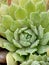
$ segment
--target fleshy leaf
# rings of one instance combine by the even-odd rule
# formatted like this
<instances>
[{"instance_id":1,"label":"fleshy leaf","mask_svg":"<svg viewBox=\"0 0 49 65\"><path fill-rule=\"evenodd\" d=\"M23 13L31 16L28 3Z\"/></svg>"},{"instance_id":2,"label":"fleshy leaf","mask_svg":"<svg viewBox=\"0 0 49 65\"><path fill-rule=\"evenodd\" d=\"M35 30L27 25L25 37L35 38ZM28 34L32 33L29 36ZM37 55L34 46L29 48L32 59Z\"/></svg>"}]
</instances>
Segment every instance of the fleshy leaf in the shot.
<instances>
[{"instance_id":1,"label":"fleshy leaf","mask_svg":"<svg viewBox=\"0 0 49 65\"><path fill-rule=\"evenodd\" d=\"M23 32L27 29L27 27L23 27L25 28L21 28L19 31L19 34Z\"/></svg>"},{"instance_id":2,"label":"fleshy leaf","mask_svg":"<svg viewBox=\"0 0 49 65\"><path fill-rule=\"evenodd\" d=\"M45 33L41 41L41 45L45 45L48 44L49 40L49 32Z\"/></svg>"},{"instance_id":3,"label":"fleshy leaf","mask_svg":"<svg viewBox=\"0 0 49 65\"><path fill-rule=\"evenodd\" d=\"M23 42L24 42L28 41L26 39L27 34L25 35L22 33L21 32L20 39L20 43ZM23 44L24 43L22 43L22 44Z\"/></svg>"},{"instance_id":4,"label":"fleshy leaf","mask_svg":"<svg viewBox=\"0 0 49 65\"><path fill-rule=\"evenodd\" d=\"M5 34L4 33L6 30L2 24L0 24L0 35L4 37L5 37Z\"/></svg>"},{"instance_id":5,"label":"fleshy leaf","mask_svg":"<svg viewBox=\"0 0 49 65\"><path fill-rule=\"evenodd\" d=\"M27 55L26 49L20 49L15 52L21 56L22 55Z\"/></svg>"},{"instance_id":6,"label":"fleshy leaf","mask_svg":"<svg viewBox=\"0 0 49 65\"><path fill-rule=\"evenodd\" d=\"M6 57L7 65L17 65L17 63L14 59L12 55L13 54L9 52Z\"/></svg>"},{"instance_id":7,"label":"fleshy leaf","mask_svg":"<svg viewBox=\"0 0 49 65\"><path fill-rule=\"evenodd\" d=\"M18 40L18 34L19 30L18 27L14 33L14 37L17 42Z\"/></svg>"},{"instance_id":8,"label":"fleshy leaf","mask_svg":"<svg viewBox=\"0 0 49 65\"><path fill-rule=\"evenodd\" d=\"M33 61L31 65L39 65L41 64L37 61Z\"/></svg>"},{"instance_id":9,"label":"fleshy leaf","mask_svg":"<svg viewBox=\"0 0 49 65\"><path fill-rule=\"evenodd\" d=\"M39 37L41 39L42 39L44 35L44 29L41 25L38 27Z\"/></svg>"},{"instance_id":10,"label":"fleshy leaf","mask_svg":"<svg viewBox=\"0 0 49 65\"><path fill-rule=\"evenodd\" d=\"M22 47L19 43L18 41L17 43L17 41L13 39L13 44L18 48L22 48Z\"/></svg>"},{"instance_id":11,"label":"fleshy leaf","mask_svg":"<svg viewBox=\"0 0 49 65\"><path fill-rule=\"evenodd\" d=\"M31 36L30 42L32 43L36 40L36 36L33 32L32 34L32 38Z\"/></svg>"},{"instance_id":12,"label":"fleshy leaf","mask_svg":"<svg viewBox=\"0 0 49 65\"><path fill-rule=\"evenodd\" d=\"M39 43L39 40L36 40L33 44L32 42L31 48L37 47Z\"/></svg>"},{"instance_id":13,"label":"fleshy leaf","mask_svg":"<svg viewBox=\"0 0 49 65\"><path fill-rule=\"evenodd\" d=\"M0 16L8 14L8 6L4 4L1 4L0 11Z\"/></svg>"},{"instance_id":14,"label":"fleshy leaf","mask_svg":"<svg viewBox=\"0 0 49 65\"><path fill-rule=\"evenodd\" d=\"M11 4L8 9L8 11L9 15L15 19L15 15L14 17L15 11L16 11L18 6L15 5L17 4Z\"/></svg>"},{"instance_id":15,"label":"fleshy leaf","mask_svg":"<svg viewBox=\"0 0 49 65\"><path fill-rule=\"evenodd\" d=\"M7 31L5 33L7 40L12 43L13 36L13 32L11 32L11 31L7 29Z\"/></svg>"},{"instance_id":16,"label":"fleshy leaf","mask_svg":"<svg viewBox=\"0 0 49 65\"><path fill-rule=\"evenodd\" d=\"M20 44L25 47L26 47L30 46L30 42L24 41L20 41Z\"/></svg>"},{"instance_id":17,"label":"fleshy leaf","mask_svg":"<svg viewBox=\"0 0 49 65\"><path fill-rule=\"evenodd\" d=\"M40 25L41 20L39 12L33 12L30 14L30 18L34 25L38 26L39 25Z\"/></svg>"},{"instance_id":18,"label":"fleshy leaf","mask_svg":"<svg viewBox=\"0 0 49 65\"><path fill-rule=\"evenodd\" d=\"M19 65L31 65L32 61L33 60L29 60L27 62L23 62L22 64Z\"/></svg>"},{"instance_id":19,"label":"fleshy leaf","mask_svg":"<svg viewBox=\"0 0 49 65\"><path fill-rule=\"evenodd\" d=\"M49 20L48 13L47 12L43 12L40 14L41 18L41 23L42 27L47 28L48 24L49 24Z\"/></svg>"},{"instance_id":20,"label":"fleshy leaf","mask_svg":"<svg viewBox=\"0 0 49 65\"><path fill-rule=\"evenodd\" d=\"M23 21L17 20L16 20L12 22L10 28L10 30L14 32L17 28L19 28L23 27Z\"/></svg>"},{"instance_id":21,"label":"fleshy leaf","mask_svg":"<svg viewBox=\"0 0 49 65\"><path fill-rule=\"evenodd\" d=\"M42 12L46 11L46 6L44 1L41 1L37 3L36 6L36 11L38 12Z\"/></svg>"},{"instance_id":22,"label":"fleshy leaf","mask_svg":"<svg viewBox=\"0 0 49 65\"><path fill-rule=\"evenodd\" d=\"M33 32L29 29L25 30L24 32L30 35L34 34L35 33L31 33Z\"/></svg>"},{"instance_id":23,"label":"fleshy leaf","mask_svg":"<svg viewBox=\"0 0 49 65\"><path fill-rule=\"evenodd\" d=\"M22 7L26 6L24 5L30 0L20 0L19 3L20 6Z\"/></svg>"},{"instance_id":24,"label":"fleshy leaf","mask_svg":"<svg viewBox=\"0 0 49 65\"><path fill-rule=\"evenodd\" d=\"M26 10L24 8L20 8L20 6L15 12L15 16L16 20L22 20L26 18L27 14Z\"/></svg>"},{"instance_id":25,"label":"fleshy leaf","mask_svg":"<svg viewBox=\"0 0 49 65\"><path fill-rule=\"evenodd\" d=\"M47 48L49 48L49 46L47 45L43 45L45 46L39 46L38 49L38 53L41 54L45 54L43 53L47 52Z\"/></svg>"},{"instance_id":26,"label":"fleshy leaf","mask_svg":"<svg viewBox=\"0 0 49 65\"><path fill-rule=\"evenodd\" d=\"M36 27L37 26L33 26L32 24L30 25L33 32L37 35L38 35L38 31Z\"/></svg>"},{"instance_id":27,"label":"fleshy leaf","mask_svg":"<svg viewBox=\"0 0 49 65\"><path fill-rule=\"evenodd\" d=\"M35 12L35 4L30 0L25 4L25 8L29 15L31 12Z\"/></svg>"},{"instance_id":28,"label":"fleshy leaf","mask_svg":"<svg viewBox=\"0 0 49 65\"><path fill-rule=\"evenodd\" d=\"M8 42L7 41L7 40L0 38L0 47L4 48L2 47L4 47L4 43Z\"/></svg>"},{"instance_id":29,"label":"fleshy leaf","mask_svg":"<svg viewBox=\"0 0 49 65\"><path fill-rule=\"evenodd\" d=\"M13 21L12 17L9 15L6 15L2 16L2 22L3 26L7 29L10 29L11 24ZM8 24L8 25L7 26L7 24Z\"/></svg>"},{"instance_id":30,"label":"fleshy leaf","mask_svg":"<svg viewBox=\"0 0 49 65\"><path fill-rule=\"evenodd\" d=\"M19 55L20 54L14 53L13 52L13 57L15 60L16 61L23 62L24 61L24 57Z\"/></svg>"},{"instance_id":31,"label":"fleshy leaf","mask_svg":"<svg viewBox=\"0 0 49 65\"><path fill-rule=\"evenodd\" d=\"M8 50L14 52L12 51L16 51L16 47L12 44L8 42L4 42L3 47L4 48Z\"/></svg>"},{"instance_id":32,"label":"fleshy leaf","mask_svg":"<svg viewBox=\"0 0 49 65\"><path fill-rule=\"evenodd\" d=\"M38 50L36 48L30 49L32 48L28 48L27 50L26 48L26 52L31 54L36 52Z\"/></svg>"}]
</instances>

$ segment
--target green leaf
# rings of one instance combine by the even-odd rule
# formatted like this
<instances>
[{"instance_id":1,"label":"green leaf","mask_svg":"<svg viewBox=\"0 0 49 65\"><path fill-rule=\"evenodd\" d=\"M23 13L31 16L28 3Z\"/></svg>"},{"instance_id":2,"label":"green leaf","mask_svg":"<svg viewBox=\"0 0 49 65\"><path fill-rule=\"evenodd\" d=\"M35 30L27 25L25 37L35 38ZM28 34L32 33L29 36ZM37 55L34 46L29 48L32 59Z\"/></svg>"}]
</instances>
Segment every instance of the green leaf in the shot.
<instances>
[{"instance_id":1,"label":"green leaf","mask_svg":"<svg viewBox=\"0 0 49 65\"><path fill-rule=\"evenodd\" d=\"M5 4L1 4L0 11L0 16L8 14L8 6Z\"/></svg>"},{"instance_id":2,"label":"green leaf","mask_svg":"<svg viewBox=\"0 0 49 65\"><path fill-rule=\"evenodd\" d=\"M47 59L47 56L45 55L41 56L43 55L37 55L33 54L35 55L31 54L30 53L29 60L36 61L45 61L46 63Z\"/></svg>"},{"instance_id":3,"label":"green leaf","mask_svg":"<svg viewBox=\"0 0 49 65\"><path fill-rule=\"evenodd\" d=\"M30 18L34 25L39 26L41 21L40 15L39 12L32 12L30 16Z\"/></svg>"},{"instance_id":4,"label":"green leaf","mask_svg":"<svg viewBox=\"0 0 49 65\"><path fill-rule=\"evenodd\" d=\"M31 29L36 35L38 35L38 31L36 27L37 26L34 26L31 24L30 23Z\"/></svg>"},{"instance_id":5,"label":"green leaf","mask_svg":"<svg viewBox=\"0 0 49 65\"><path fill-rule=\"evenodd\" d=\"M42 1L43 0L30 0L36 4Z\"/></svg>"},{"instance_id":6,"label":"green leaf","mask_svg":"<svg viewBox=\"0 0 49 65\"><path fill-rule=\"evenodd\" d=\"M11 23L14 21L10 15L5 15L3 16L2 17L2 22L3 26L7 29L10 29ZM9 22L10 22L10 23L9 24ZM8 25L7 26L7 24L8 24Z\"/></svg>"},{"instance_id":7,"label":"green leaf","mask_svg":"<svg viewBox=\"0 0 49 65\"><path fill-rule=\"evenodd\" d=\"M47 48L49 48L49 46L48 45L40 46L42 45L38 46L38 51L36 51L40 54L45 54L43 53L47 52Z\"/></svg>"},{"instance_id":8,"label":"green leaf","mask_svg":"<svg viewBox=\"0 0 49 65\"><path fill-rule=\"evenodd\" d=\"M17 42L17 41L13 39L13 44L16 46L14 47L21 48L23 47L18 43L20 42Z\"/></svg>"},{"instance_id":9,"label":"green leaf","mask_svg":"<svg viewBox=\"0 0 49 65\"><path fill-rule=\"evenodd\" d=\"M31 65L32 61L33 60L29 60L27 62L23 62L22 64L19 65Z\"/></svg>"},{"instance_id":10,"label":"green leaf","mask_svg":"<svg viewBox=\"0 0 49 65\"><path fill-rule=\"evenodd\" d=\"M20 44L25 47L26 47L30 46L30 42L25 41L21 41L20 39Z\"/></svg>"},{"instance_id":11,"label":"green leaf","mask_svg":"<svg viewBox=\"0 0 49 65\"><path fill-rule=\"evenodd\" d=\"M39 39L42 39L44 35L44 28L40 25L38 28L39 35L38 33L39 36Z\"/></svg>"},{"instance_id":12,"label":"green leaf","mask_svg":"<svg viewBox=\"0 0 49 65\"><path fill-rule=\"evenodd\" d=\"M49 11L48 9L47 16L47 23L44 24L47 24L47 27L45 27L45 32L49 32Z\"/></svg>"},{"instance_id":13,"label":"green leaf","mask_svg":"<svg viewBox=\"0 0 49 65\"><path fill-rule=\"evenodd\" d=\"M43 1L41 1L37 3L36 6L36 11L38 12L42 12L46 11L46 5L44 4L47 4Z\"/></svg>"},{"instance_id":14,"label":"green leaf","mask_svg":"<svg viewBox=\"0 0 49 65\"><path fill-rule=\"evenodd\" d=\"M28 29L24 31L26 34L32 35L33 34L31 30L29 29Z\"/></svg>"},{"instance_id":15,"label":"green leaf","mask_svg":"<svg viewBox=\"0 0 49 65\"><path fill-rule=\"evenodd\" d=\"M42 61L40 61L40 64L43 65L47 65L46 62Z\"/></svg>"},{"instance_id":16,"label":"green leaf","mask_svg":"<svg viewBox=\"0 0 49 65\"><path fill-rule=\"evenodd\" d=\"M6 43L8 41L2 38L0 38L0 47L3 48L4 47L4 43Z\"/></svg>"},{"instance_id":17,"label":"green leaf","mask_svg":"<svg viewBox=\"0 0 49 65\"><path fill-rule=\"evenodd\" d=\"M22 21L24 27L30 27L30 23L31 23L30 19L27 18Z\"/></svg>"},{"instance_id":18,"label":"green leaf","mask_svg":"<svg viewBox=\"0 0 49 65\"><path fill-rule=\"evenodd\" d=\"M41 24L43 28L47 28L48 24L49 24L49 20L48 13L47 12L43 12L39 15L41 15Z\"/></svg>"},{"instance_id":19,"label":"green leaf","mask_svg":"<svg viewBox=\"0 0 49 65\"><path fill-rule=\"evenodd\" d=\"M24 42L24 43L28 41L27 40L26 38L27 34L25 34L21 33L20 36L20 43L22 43L22 45L24 44L21 42Z\"/></svg>"},{"instance_id":20,"label":"green leaf","mask_svg":"<svg viewBox=\"0 0 49 65\"><path fill-rule=\"evenodd\" d=\"M27 65L27 63L25 62L22 63L22 64L19 65Z\"/></svg>"},{"instance_id":21,"label":"green leaf","mask_svg":"<svg viewBox=\"0 0 49 65\"><path fill-rule=\"evenodd\" d=\"M31 36L30 42L32 43L36 40L36 36L33 32L32 34L32 38Z\"/></svg>"},{"instance_id":22,"label":"green leaf","mask_svg":"<svg viewBox=\"0 0 49 65\"><path fill-rule=\"evenodd\" d=\"M37 61L33 61L31 65L39 65L41 64Z\"/></svg>"},{"instance_id":23,"label":"green leaf","mask_svg":"<svg viewBox=\"0 0 49 65\"><path fill-rule=\"evenodd\" d=\"M27 27L23 27L25 28L21 28L19 31L19 34L25 31L26 29L27 31Z\"/></svg>"},{"instance_id":24,"label":"green leaf","mask_svg":"<svg viewBox=\"0 0 49 65\"><path fill-rule=\"evenodd\" d=\"M26 49L20 49L15 52L21 56L22 55L27 55Z\"/></svg>"},{"instance_id":25,"label":"green leaf","mask_svg":"<svg viewBox=\"0 0 49 65\"><path fill-rule=\"evenodd\" d=\"M22 55L27 55L29 52L31 54L37 51L37 49L36 48L32 49L31 48L28 48L24 49L20 49L15 52L21 56Z\"/></svg>"},{"instance_id":26,"label":"green leaf","mask_svg":"<svg viewBox=\"0 0 49 65\"><path fill-rule=\"evenodd\" d=\"M45 45L48 44L49 40L49 32L45 33L41 41L41 45Z\"/></svg>"},{"instance_id":27,"label":"green leaf","mask_svg":"<svg viewBox=\"0 0 49 65\"><path fill-rule=\"evenodd\" d=\"M17 65L17 63L14 59L12 55L13 54L9 52L6 57L7 65Z\"/></svg>"},{"instance_id":28,"label":"green leaf","mask_svg":"<svg viewBox=\"0 0 49 65\"><path fill-rule=\"evenodd\" d=\"M22 7L26 6L24 5L30 0L20 0L19 3L20 6Z\"/></svg>"},{"instance_id":29,"label":"green leaf","mask_svg":"<svg viewBox=\"0 0 49 65\"><path fill-rule=\"evenodd\" d=\"M22 20L26 18L27 17L27 13L25 9L20 7L15 11L15 16L16 20Z\"/></svg>"},{"instance_id":30,"label":"green leaf","mask_svg":"<svg viewBox=\"0 0 49 65\"><path fill-rule=\"evenodd\" d=\"M9 7L8 10L8 12L11 17L15 19L15 16L14 16L16 9L17 11L18 6L17 5L12 3Z\"/></svg>"},{"instance_id":31,"label":"green leaf","mask_svg":"<svg viewBox=\"0 0 49 65\"><path fill-rule=\"evenodd\" d=\"M42 61L48 62L47 61L47 55L43 55L42 57Z\"/></svg>"},{"instance_id":32,"label":"green leaf","mask_svg":"<svg viewBox=\"0 0 49 65\"><path fill-rule=\"evenodd\" d=\"M5 34L4 33L6 30L2 24L0 24L0 35L4 37L5 37Z\"/></svg>"},{"instance_id":33,"label":"green leaf","mask_svg":"<svg viewBox=\"0 0 49 65\"><path fill-rule=\"evenodd\" d=\"M26 3L25 8L29 15L31 12L35 12L35 4L30 0Z\"/></svg>"},{"instance_id":34,"label":"green leaf","mask_svg":"<svg viewBox=\"0 0 49 65\"><path fill-rule=\"evenodd\" d=\"M26 52L31 54L36 52L38 50L36 48L30 49L32 48L28 48L27 47Z\"/></svg>"},{"instance_id":35,"label":"green leaf","mask_svg":"<svg viewBox=\"0 0 49 65\"><path fill-rule=\"evenodd\" d=\"M13 32L11 32L11 31L7 29L7 31L5 33L7 40L12 43L13 36Z\"/></svg>"},{"instance_id":36,"label":"green leaf","mask_svg":"<svg viewBox=\"0 0 49 65\"><path fill-rule=\"evenodd\" d=\"M23 62L24 61L24 57L19 55L20 54L14 53L12 54L14 55L12 55L15 60L16 61Z\"/></svg>"},{"instance_id":37,"label":"green leaf","mask_svg":"<svg viewBox=\"0 0 49 65\"><path fill-rule=\"evenodd\" d=\"M16 47L12 44L8 42L4 42L3 47L4 48L8 50L14 52L12 51L16 51Z\"/></svg>"},{"instance_id":38,"label":"green leaf","mask_svg":"<svg viewBox=\"0 0 49 65\"><path fill-rule=\"evenodd\" d=\"M37 47L39 43L39 40L36 40L33 44L32 42L31 48Z\"/></svg>"},{"instance_id":39,"label":"green leaf","mask_svg":"<svg viewBox=\"0 0 49 65\"><path fill-rule=\"evenodd\" d=\"M17 28L14 33L14 37L17 42L18 40L18 35L19 29Z\"/></svg>"}]
</instances>

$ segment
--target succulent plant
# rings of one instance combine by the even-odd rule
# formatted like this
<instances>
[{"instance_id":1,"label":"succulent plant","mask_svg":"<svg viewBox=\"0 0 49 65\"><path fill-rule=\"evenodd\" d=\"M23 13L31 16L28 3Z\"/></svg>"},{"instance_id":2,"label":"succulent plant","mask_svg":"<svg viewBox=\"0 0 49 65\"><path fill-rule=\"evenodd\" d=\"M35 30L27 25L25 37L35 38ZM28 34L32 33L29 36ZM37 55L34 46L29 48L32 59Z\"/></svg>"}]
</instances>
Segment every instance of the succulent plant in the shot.
<instances>
[{"instance_id":1,"label":"succulent plant","mask_svg":"<svg viewBox=\"0 0 49 65\"><path fill-rule=\"evenodd\" d=\"M46 11L45 1L44 0L40 1L35 4L35 2L32 2L35 0L29 0L25 1L27 0L23 1L24 2L20 1L18 5L13 3L9 6L7 5L6 5L7 7L4 12L4 14L1 14L0 12L1 16L0 31L0 35L6 39L4 39L0 38L0 42L3 44L0 44L0 47L3 48L7 49L9 52L6 57L7 63L7 65L13 65L11 64L18 65L17 63L20 62L20 65L43 65L41 64L49 65L48 58L49 60L49 11ZM23 5L24 3L24 7ZM1 12L3 12L2 10ZM11 60L9 59L11 58ZM10 58L9 57L10 55Z\"/></svg>"}]
</instances>

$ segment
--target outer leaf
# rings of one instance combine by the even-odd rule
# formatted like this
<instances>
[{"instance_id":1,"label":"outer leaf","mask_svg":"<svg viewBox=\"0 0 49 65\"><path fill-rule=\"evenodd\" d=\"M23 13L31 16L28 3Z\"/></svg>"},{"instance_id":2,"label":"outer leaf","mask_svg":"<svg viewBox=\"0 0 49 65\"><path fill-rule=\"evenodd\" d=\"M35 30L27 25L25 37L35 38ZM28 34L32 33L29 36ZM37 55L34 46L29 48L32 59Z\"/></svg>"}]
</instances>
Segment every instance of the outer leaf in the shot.
<instances>
[{"instance_id":1,"label":"outer leaf","mask_svg":"<svg viewBox=\"0 0 49 65\"><path fill-rule=\"evenodd\" d=\"M45 45L48 44L49 40L49 32L48 32L44 34L44 36L41 41L41 45Z\"/></svg>"},{"instance_id":2,"label":"outer leaf","mask_svg":"<svg viewBox=\"0 0 49 65\"><path fill-rule=\"evenodd\" d=\"M7 40L12 43L13 36L13 32L12 32L9 30L8 29L5 33Z\"/></svg>"},{"instance_id":3,"label":"outer leaf","mask_svg":"<svg viewBox=\"0 0 49 65\"><path fill-rule=\"evenodd\" d=\"M42 12L46 11L46 6L44 1L41 1L37 3L36 8L37 13L38 12Z\"/></svg>"},{"instance_id":4,"label":"outer leaf","mask_svg":"<svg viewBox=\"0 0 49 65\"><path fill-rule=\"evenodd\" d=\"M19 3L20 6L22 7L26 6L24 5L30 0L20 0Z\"/></svg>"},{"instance_id":5,"label":"outer leaf","mask_svg":"<svg viewBox=\"0 0 49 65\"><path fill-rule=\"evenodd\" d=\"M26 10L20 7L15 11L15 16L16 20L22 20L26 18L27 14Z\"/></svg>"},{"instance_id":6,"label":"outer leaf","mask_svg":"<svg viewBox=\"0 0 49 65\"><path fill-rule=\"evenodd\" d=\"M31 65L39 65L41 64L37 61L33 61Z\"/></svg>"},{"instance_id":7,"label":"outer leaf","mask_svg":"<svg viewBox=\"0 0 49 65\"><path fill-rule=\"evenodd\" d=\"M4 33L6 30L2 24L0 24L0 35L4 37L5 37L5 34Z\"/></svg>"},{"instance_id":8,"label":"outer leaf","mask_svg":"<svg viewBox=\"0 0 49 65\"><path fill-rule=\"evenodd\" d=\"M6 44L7 40L0 38L0 47L2 47L3 49L4 44L5 42Z\"/></svg>"},{"instance_id":9,"label":"outer leaf","mask_svg":"<svg viewBox=\"0 0 49 65\"><path fill-rule=\"evenodd\" d=\"M47 48L49 48L49 46L47 45L43 46L39 46L38 48L38 51L36 51L40 54L45 54L43 53L47 52Z\"/></svg>"},{"instance_id":10,"label":"outer leaf","mask_svg":"<svg viewBox=\"0 0 49 65\"><path fill-rule=\"evenodd\" d=\"M48 24L49 24L49 20L48 13L46 12L42 12L41 15L41 23L42 27L47 28Z\"/></svg>"},{"instance_id":11,"label":"outer leaf","mask_svg":"<svg viewBox=\"0 0 49 65\"><path fill-rule=\"evenodd\" d=\"M10 28L11 24L13 21L12 17L9 15L6 15L2 16L2 23L5 28L8 29ZM9 24L9 22L10 22L10 23ZM7 26L7 24L8 24L8 25Z\"/></svg>"},{"instance_id":12,"label":"outer leaf","mask_svg":"<svg viewBox=\"0 0 49 65\"><path fill-rule=\"evenodd\" d=\"M41 20L39 12L32 12L30 16L30 18L34 25L38 26L40 24Z\"/></svg>"},{"instance_id":13,"label":"outer leaf","mask_svg":"<svg viewBox=\"0 0 49 65\"><path fill-rule=\"evenodd\" d=\"M0 11L0 16L8 14L8 6L4 4L1 4Z\"/></svg>"},{"instance_id":14,"label":"outer leaf","mask_svg":"<svg viewBox=\"0 0 49 65\"><path fill-rule=\"evenodd\" d=\"M36 52L38 50L36 48L30 49L32 48L28 48L27 50L26 48L26 52L31 54Z\"/></svg>"},{"instance_id":15,"label":"outer leaf","mask_svg":"<svg viewBox=\"0 0 49 65\"><path fill-rule=\"evenodd\" d=\"M39 40L35 41L33 44L32 42L31 48L37 47L39 43Z\"/></svg>"},{"instance_id":16,"label":"outer leaf","mask_svg":"<svg viewBox=\"0 0 49 65\"><path fill-rule=\"evenodd\" d=\"M40 39L42 39L44 35L44 28L42 28L41 24L38 28L39 36Z\"/></svg>"},{"instance_id":17,"label":"outer leaf","mask_svg":"<svg viewBox=\"0 0 49 65\"><path fill-rule=\"evenodd\" d=\"M17 42L18 40L18 34L19 30L18 27L14 33L14 37Z\"/></svg>"},{"instance_id":18,"label":"outer leaf","mask_svg":"<svg viewBox=\"0 0 49 65\"><path fill-rule=\"evenodd\" d=\"M38 31L36 27L37 26L33 26L31 23L31 30L37 35L38 35Z\"/></svg>"},{"instance_id":19,"label":"outer leaf","mask_svg":"<svg viewBox=\"0 0 49 65\"><path fill-rule=\"evenodd\" d=\"M9 15L13 17L15 20L15 18L14 14L18 7L18 6L15 5L17 4L11 4L8 9L8 11Z\"/></svg>"},{"instance_id":20,"label":"outer leaf","mask_svg":"<svg viewBox=\"0 0 49 65\"><path fill-rule=\"evenodd\" d=\"M31 12L35 12L35 4L30 0L26 3L25 8L27 11L29 15Z\"/></svg>"},{"instance_id":21,"label":"outer leaf","mask_svg":"<svg viewBox=\"0 0 49 65\"><path fill-rule=\"evenodd\" d=\"M3 47L4 48L8 50L14 52L12 51L16 51L16 47L12 44L8 42L4 42Z\"/></svg>"},{"instance_id":22,"label":"outer leaf","mask_svg":"<svg viewBox=\"0 0 49 65\"><path fill-rule=\"evenodd\" d=\"M13 44L18 48L22 48L22 47L17 41L13 39Z\"/></svg>"},{"instance_id":23,"label":"outer leaf","mask_svg":"<svg viewBox=\"0 0 49 65\"><path fill-rule=\"evenodd\" d=\"M17 64L14 59L12 55L13 54L9 52L6 57L7 65L17 65Z\"/></svg>"},{"instance_id":24,"label":"outer leaf","mask_svg":"<svg viewBox=\"0 0 49 65\"><path fill-rule=\"evenodd\" d=\"M22 55L27 55L26 49L20 49L15 52L21 56Z\"/></svg>"},{"instance_id":25,"label":"outer leaf","mask_svg":"<svg viewBox=\"0 0 49 65\"><path fill-rule=\"evenodd\" d=\"M13 57L15 60L16 61L23 62L24 61L24 57L19 55L20 54L14 53L13 52Z\"/></svg>"}]
</instances>

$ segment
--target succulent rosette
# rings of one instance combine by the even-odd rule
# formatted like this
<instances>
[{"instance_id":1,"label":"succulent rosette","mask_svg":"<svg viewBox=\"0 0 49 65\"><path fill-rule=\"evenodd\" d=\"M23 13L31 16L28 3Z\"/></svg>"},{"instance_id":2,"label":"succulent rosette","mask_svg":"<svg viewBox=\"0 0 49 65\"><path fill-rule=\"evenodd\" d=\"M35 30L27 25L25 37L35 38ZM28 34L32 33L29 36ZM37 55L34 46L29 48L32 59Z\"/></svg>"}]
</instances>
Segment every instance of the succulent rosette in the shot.
<instances>
[{"instance_id":1,"label":"succulent rosette","mask_svg":"<svg viewBox=\"0 0 49 65\"><path fill-rule=\"evenodd\" d=\"M0 35L5 39L0 38L0 47L3 48L7 49L9 52L6 57L7 65L19 65L17 64L24 65L42 65L46 64L44 65L49 65L49 11L46 11L46 7L45 2L44 0L36 2L36 0L35 1L33 0L23 0L23 3L22 0L20 0L19 4L14 4L13 2L10 6L6 5L7 7L4 6L5 8L4 12L2 11L3 7L1 10L1 14L0 12L1 16L0 29Z\"/></svg>"}]
</instances>

